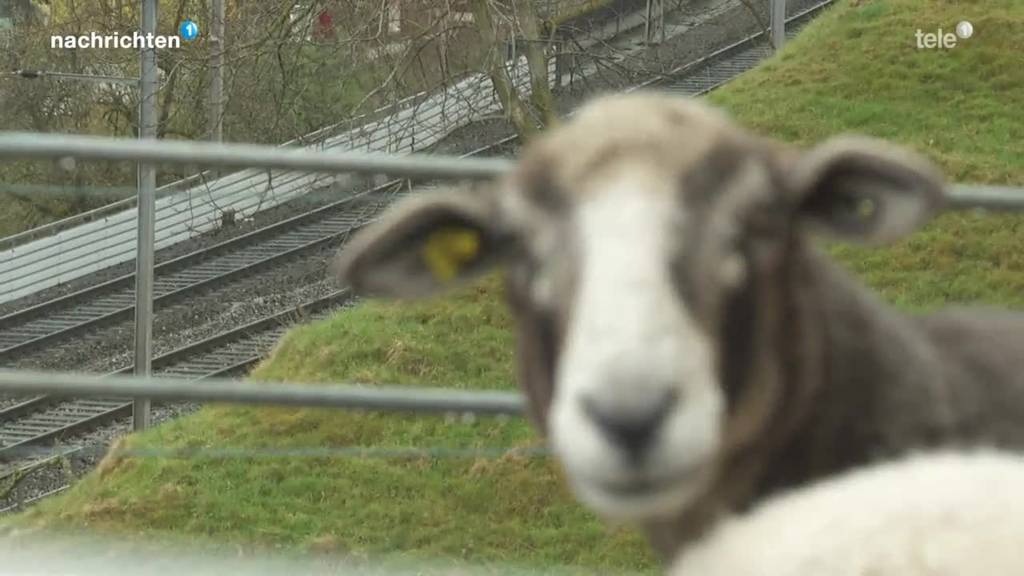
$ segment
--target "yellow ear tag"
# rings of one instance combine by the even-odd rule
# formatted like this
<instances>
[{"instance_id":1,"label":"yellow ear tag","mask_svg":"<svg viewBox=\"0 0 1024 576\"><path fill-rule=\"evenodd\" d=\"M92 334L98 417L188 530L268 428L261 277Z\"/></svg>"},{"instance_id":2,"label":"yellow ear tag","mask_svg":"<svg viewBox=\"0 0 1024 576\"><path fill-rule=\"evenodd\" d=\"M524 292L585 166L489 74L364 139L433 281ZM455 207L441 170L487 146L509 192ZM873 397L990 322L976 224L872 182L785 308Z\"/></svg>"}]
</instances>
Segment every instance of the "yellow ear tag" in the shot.
<instances>
[{"instance_id":1,"label":"yellow ear tag","mask_svg":"<svg viewBox=\"0 0 1024 576\"><path fill-rule=\"evenodd\" d=\"M469 228L454 228L448 227L432 231L427 238L422 250L422 256L427 267L435 279L440 282L445 283L452 281L460 272L463 266L475 260L480 252L480 236L477 231Z\"/></svg>"}]
</instances>

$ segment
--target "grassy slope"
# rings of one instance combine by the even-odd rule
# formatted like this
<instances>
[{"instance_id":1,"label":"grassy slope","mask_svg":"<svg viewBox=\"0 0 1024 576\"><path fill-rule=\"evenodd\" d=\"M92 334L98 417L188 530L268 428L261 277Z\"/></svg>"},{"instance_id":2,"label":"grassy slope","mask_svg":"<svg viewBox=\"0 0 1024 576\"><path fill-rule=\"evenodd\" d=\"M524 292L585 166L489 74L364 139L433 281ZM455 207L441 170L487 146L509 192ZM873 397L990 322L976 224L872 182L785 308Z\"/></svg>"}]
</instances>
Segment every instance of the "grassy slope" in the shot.
<instances>
[{"instance_id":1,"label":"grassy slope","mask_svg":"<svg viewBox=\"0 0 1024 576\"><path fill-rule=\"evenodd\" d=\"M416 461L279 459L204 461L142 459L114 461L64 496L44 503L23 518L46 526L81 526L131 532L148 532L365 553L398 550L422 555L624 569L651 569L653 561L635 534L608 531L569 498L550 463L507 456L497 460L420 460ZM841 5L814 23L777 58L711 97L757 130L807 144L847 129L874 134L910 144L935 157L955 180L1024 183L1023 121L1024 75L1015 38L1024 37L1024 7L1011 0L969 3L931 0L890 0ZM368 304L327 321L294 330L254 375L260 378L311 381L346 380L501 388L512 387L510 321L498 301L494 279L452 297L411 305ZM946 302L980 301L1024 307L1024 256L1021 217L950 214L892 249L871 251L839 247L835 253L893 301L907 308L930 308ZM350 445L417 446L501 446L530 444L534 437L522 421L450 423L443 419L225 407L212 408L130 440L130 447L238 447ZM961 18L974 22L976 36L950 52L917 51L913 46L914 29L949 28Z\"/></svg>"},{"instance_id":2,"label":"grassy slope","mask_svg":"<svg viewBox=\"0 0 1024 576\"><path fill-rule=\"evenodd\" d=\"M1020 65L1019 39L1024 36L1024 6L1018 1L891 0L862 2L856 9L847 3L813 24L782 55L710 96L710 100L729 109L744 124L765 133L808 145L839 132L852 131L888 138L914 147L938 161L951 181L1024 184L1024 71ZM1024 230L1020 217L949 213L906 242L887 250L835 249L836 255L894 302L913 309L930 308L945 302L999 302L1024 307ZM975 35L950 50L917 50L914 31L950 30L962 18L974 23Z\"/></svg>"}]
</instances>

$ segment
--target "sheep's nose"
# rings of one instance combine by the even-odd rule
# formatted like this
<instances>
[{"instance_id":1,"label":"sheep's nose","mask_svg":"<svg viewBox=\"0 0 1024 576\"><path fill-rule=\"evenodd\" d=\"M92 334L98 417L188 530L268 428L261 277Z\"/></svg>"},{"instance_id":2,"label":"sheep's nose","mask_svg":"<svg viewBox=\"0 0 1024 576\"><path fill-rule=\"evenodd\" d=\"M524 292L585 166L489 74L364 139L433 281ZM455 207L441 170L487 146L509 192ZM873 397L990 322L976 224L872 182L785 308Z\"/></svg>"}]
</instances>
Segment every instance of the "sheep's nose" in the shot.
<instances>
[{"instance_id":1,"label":"sheep's nose","mask_svg":"<svg viewBox=\"0 0 1024 576\"><path fill-rule=\"evenodd\" d=\"M677 403L678 395L675 390L667 390L662 394L654 396L654 400L640 408L632 407L628 410L597 401L590 396L583 399L584 412L597 426L607 440L619 447L633 463L640 463L651 443L653 437L662 423Z\"/></svg>"}]
</instances>

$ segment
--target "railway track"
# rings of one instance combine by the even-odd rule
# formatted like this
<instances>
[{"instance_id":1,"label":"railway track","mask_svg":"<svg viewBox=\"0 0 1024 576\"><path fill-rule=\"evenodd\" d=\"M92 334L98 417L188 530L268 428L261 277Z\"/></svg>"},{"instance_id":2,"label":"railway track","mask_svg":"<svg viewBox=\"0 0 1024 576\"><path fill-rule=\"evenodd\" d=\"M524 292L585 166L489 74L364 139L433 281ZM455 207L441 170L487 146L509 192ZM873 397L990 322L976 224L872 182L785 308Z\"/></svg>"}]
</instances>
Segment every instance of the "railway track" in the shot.
<instances>
[{"instance_id":1,"label":"railway track","mask_svg":"<svg viewBox=\"0 0 1024 576\"><path fill-rule=\"evenodd\" d=\"M402 183L390 183L384 187L361 193L195 252L165 262L155 267L154 310L182 300L198 290L209 290L310 254L328 245L341 242L350 234L368 222L398 193L394 190ZM22 355L89 330L131 320L134 313L134 273L123 276L0 318L0 365L7 364Z\"/></svg>"},{"instance_id":2,"label":"railway track","mask_svg":"<svg viewBox=\"0 0 1024 576\"><path fill-rule=\"evenodd\" d=\"M289 309L153 358L153 374L195 380L235 374L249 367L265 355L296 320L305 321L322 318L339 309L355 303L347 290L341 290L308 302L295 309ZM107 398L67 399L51 396L37 396L0 411L0 471L0 479L27 465L21 456L27 448L86 431L131 413L132 402L131 398ZM133 367L126 367L111 374L131 373Z\"/></svg>"}]
</instances>

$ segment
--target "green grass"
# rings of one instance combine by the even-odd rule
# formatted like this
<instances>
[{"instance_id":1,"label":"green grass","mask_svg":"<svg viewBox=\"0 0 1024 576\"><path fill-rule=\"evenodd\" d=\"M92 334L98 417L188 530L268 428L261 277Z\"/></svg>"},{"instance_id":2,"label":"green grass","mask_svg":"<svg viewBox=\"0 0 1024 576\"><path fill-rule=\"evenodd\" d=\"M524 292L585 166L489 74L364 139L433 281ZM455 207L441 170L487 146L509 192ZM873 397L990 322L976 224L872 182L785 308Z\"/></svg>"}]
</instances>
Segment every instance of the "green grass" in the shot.
<instances>
[{"instance_id":1,"label":"green grass","mask_svg":"<svg viewBox=\"0 0 1024 576\"><path fill-rule=\"evenodd\" d=\"M571 499L552 463L510 455L491 460L271 459L225 460L114 458L65 495L45 502L14 522L128 534L144 534L373 555L399 551L417 558L446 557L476 561L571 565L608 570L654 571L654 562L640 538L630 531L610 531ZM807 145L844 130L878 135L913 146L940 162L953 180L1024 184L1022 113L1024 109L1024 67L1019 65L1019 38L1024 37L1024 3L991 1L973 3L931 0L892 0L840 5L817 20L777 58L710 96L753 129ZM301 381L357 381L511 389L513 341L495 278L455 295L413 304L370 303L291 332L254 374L256 378ZM906 309L927 309L953 302L987 302L1024 308L1024 258L1022 217L948 213L913 237L883 251L834 246L834 254L892 302ZM524 422L483 419L473 422L314 410L216 407L127 440L130 448L180 447L439 446L455 447L526 446L537 440ZM913 47L914 30L949 29L961 18L974 22L976 36L950 51L919 51Z\"/></svg>"},{"instance_id":2,"label":"green grass","mask_svg":"<svg viewBox=\"0 0 1024 576\"><path fill-rule=\"evenodd\" d=\"M941 165L950 181L1024 185L1024 70L1020 65L1019 38L1024 37L1024 5L1014 0L969 2L905 0L873 1L854 6L846 1L812 24L774 59L709 96L709 100L729 110L744 126L806 146L841 132L859 132L897 141L924 153ZM911 238L883 251L844 246L833 248L833 254L894 303L913 310L928 309L950 302L989 302L1024 307L1024 220L1015 216L985 216L969 213L948 213ZM976 34L949 50L917 49L914 31L950 31L959 20L972 21Z\"/></svg>"},{"instance_id":3,"label":"green grass","mask_svg":"<svg viewBox=\"0 0 1024 576\"><path fill-rule=\"evenodd\" d=\"M82 526L94 530L190 537L373 556L399 550L420 557L549 566L555 564L596 567L609 566L625 570L651 568L652 562L636 534L610 531L572 500L549 461L520 455L513 450L500 458L343 459L317 458L198 460L158 458L112 458L66 496L42 503L24 519L54 527ZM499 282L495 278L453 296L405 306L375 302L291 332L253 376L260 379L316 382L343 379L370 383L452 385L477 389L512 389L512 340L509 315L499 301ZM228 447L258 449L361 446L470 448L529 447L537 440L525 421L482 418L469 422L436 417L340 412L323 409L266 409L242 407L211 407L128 440L129 449Z\"/></svg>"}]
</instances>

